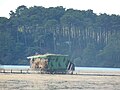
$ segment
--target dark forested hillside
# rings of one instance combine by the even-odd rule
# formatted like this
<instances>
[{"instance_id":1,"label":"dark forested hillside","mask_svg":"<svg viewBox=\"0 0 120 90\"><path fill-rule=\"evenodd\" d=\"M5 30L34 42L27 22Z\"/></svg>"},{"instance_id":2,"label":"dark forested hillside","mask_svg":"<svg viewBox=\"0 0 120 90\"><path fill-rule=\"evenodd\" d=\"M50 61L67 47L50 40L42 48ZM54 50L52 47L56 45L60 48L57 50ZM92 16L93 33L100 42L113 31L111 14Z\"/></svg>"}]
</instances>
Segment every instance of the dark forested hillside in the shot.
<instances>
[{"instance_id":1,"label":"dark forested hillside","mask_svg":"<svg viewBox=\"0 0 120 90\"><path fill-rule=\"evenodd\" d=\"M120 16L118 15L110 15L104 14L96 15L92 10L88 10L86 11L82 10L66 9L61 6L57 7L53 7L45 8L40 6L36 6L28 8L26 6L22 5L17 8L15 12L11 11L10 12L10 18L8 19L4 17L0 17L0 64L29 64L28 60L26 58L27 56L36 54L37 53L41 54L48 53L66 54L70 56L70 59L74 62L76 66L90 66L111 67L120 67Z\"/></svg>"}]
</instances>

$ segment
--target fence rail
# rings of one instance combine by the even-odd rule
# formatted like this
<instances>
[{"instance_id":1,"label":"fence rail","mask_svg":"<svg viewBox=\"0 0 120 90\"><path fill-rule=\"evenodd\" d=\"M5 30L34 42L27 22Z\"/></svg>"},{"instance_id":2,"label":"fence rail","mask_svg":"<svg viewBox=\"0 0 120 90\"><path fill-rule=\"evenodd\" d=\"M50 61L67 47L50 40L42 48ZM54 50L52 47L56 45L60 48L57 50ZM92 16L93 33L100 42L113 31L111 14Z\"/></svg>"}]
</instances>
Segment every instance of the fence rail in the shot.
<instances>
[{"instance_id":1,"label":"fence rail","mask_svg":"<svg viewBox=\"0 0 120 90\"><path fill-rule=\"evenodd\" d=\"M28 69L0 69L0 73L29 73L31 71Z\"/></svg>"},{"instance_id":2,"label":"fence rail","mask_svg":"<svg viewBox=\"0 0 120 90\"><path fill-rule=\"evenodd\" d=\"M8 73L21 74L50 74L50 72L43 71L30 69L0 69L0 73Z\"/></svg>"}]
</instances>

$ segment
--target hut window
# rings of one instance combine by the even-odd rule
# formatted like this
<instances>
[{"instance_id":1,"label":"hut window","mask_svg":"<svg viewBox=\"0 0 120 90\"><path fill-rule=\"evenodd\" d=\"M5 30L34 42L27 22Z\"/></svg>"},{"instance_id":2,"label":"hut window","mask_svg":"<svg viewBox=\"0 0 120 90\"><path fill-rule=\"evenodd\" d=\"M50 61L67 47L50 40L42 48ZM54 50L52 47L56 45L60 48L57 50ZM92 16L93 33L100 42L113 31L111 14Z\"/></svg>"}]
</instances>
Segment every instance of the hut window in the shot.
<instances>
[{"instance_id":1,"label":"hut window","mask_svg":"<svg viewBox=\"0 0 120 90\"><path fill-rule=\"evenodd\" d=\"M64 57L63 62L65 62L65 58Z\"/></svg>"},{"instance_id":2,"label":"hut window","mask_svg":"<svg viewBox=\"0 0 120 90\"><path fill-rule=\"evenodd\" d=\"M53 67L53 64L51 62L51 67Z\"/></svg>"},{"instance_id":3,"label":"hut window","mask_svg":"<svg viewBox=\"0 0 120 90\"><path fill-rule=\"evenodd\" d=\"M58 58L56 58L56 62L58 62Z\"/></svg>"},{"instance_id":4,"label":"hut window","mask_svg":"<svg viewBox=\"0 0 120 90\"><path fill-rule=\"evenodd\" d=\"M61 67L60 61L58 64L59 67Z\"/></svg>"},{"instance_id":5,"label":"hut window","mask_svg":"<svg viewBox=\"0 0 120 90\"><path fill-rule=\"evenodd\" d=\"M69 62L68 60L65 64L67 66Z\"/></svg>"}]
</instances>

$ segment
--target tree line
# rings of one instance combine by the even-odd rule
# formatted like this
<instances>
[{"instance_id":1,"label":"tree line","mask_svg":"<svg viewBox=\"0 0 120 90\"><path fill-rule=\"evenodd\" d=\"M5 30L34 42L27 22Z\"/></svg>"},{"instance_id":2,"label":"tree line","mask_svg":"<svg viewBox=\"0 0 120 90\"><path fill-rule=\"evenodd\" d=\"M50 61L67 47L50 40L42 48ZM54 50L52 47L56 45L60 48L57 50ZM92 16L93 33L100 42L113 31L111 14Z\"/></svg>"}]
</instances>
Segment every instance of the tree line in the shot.
<instances>
[{"instance_id":1,"label":"tree line","mask_svg":"<svg viewBox=\"0 0 120 90\"><path fill-rule=\"evenodd\" d=\"M93 10L81 10L67 9L61 6L55 7L51 7L47 8L40 6L35 6L27 8L27 7L23 5L18 7L15 11L10 11L10 18L2 17L0 17L0 64L29 64L29 61L25 58L28 56L33 55L37 53L42 54L48 53L63 54L69 55L70 59L74 62L76 66L90 66L111 67L120 67L120 30L119 32L120 26L120 16L118 15L107 15L106 13L98 15L93 12Z\"/></svg>"}]
</instances>

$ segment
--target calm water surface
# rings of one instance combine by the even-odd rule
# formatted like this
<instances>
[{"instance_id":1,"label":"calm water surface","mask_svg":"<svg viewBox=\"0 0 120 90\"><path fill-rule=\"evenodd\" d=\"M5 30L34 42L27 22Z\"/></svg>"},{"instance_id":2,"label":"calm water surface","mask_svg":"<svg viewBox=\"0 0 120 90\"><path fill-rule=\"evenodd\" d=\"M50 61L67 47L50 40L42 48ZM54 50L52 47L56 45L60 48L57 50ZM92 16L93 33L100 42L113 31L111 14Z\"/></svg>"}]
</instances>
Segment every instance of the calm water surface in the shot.
<instances>
[{"instance_id":1,"label":"calm water surface","mask_svg":"<svg viewBox=\"0 0 120 90\"><path fill-rule=\"evenodd\" d=\"M97 71L95 70L100 71L104 71L102 70L107 71L120 71L120 68L108 68L94 67L75 67L75 71L86 70L90 70ZM0 65L0 68L9 69L26 69L30 68L30 66L24 65Z\"/></svg>"},{"instance_id":2,"label":"calm water surface","mask_svg":"<svg viewBox=\"0 0 120 90\"><path fill-rule=\"evenodd\" d=\"M30 68L30 66L24 65L0 65L0 68L9 69L26 69Z\"/></svg>"}]
</instances>

